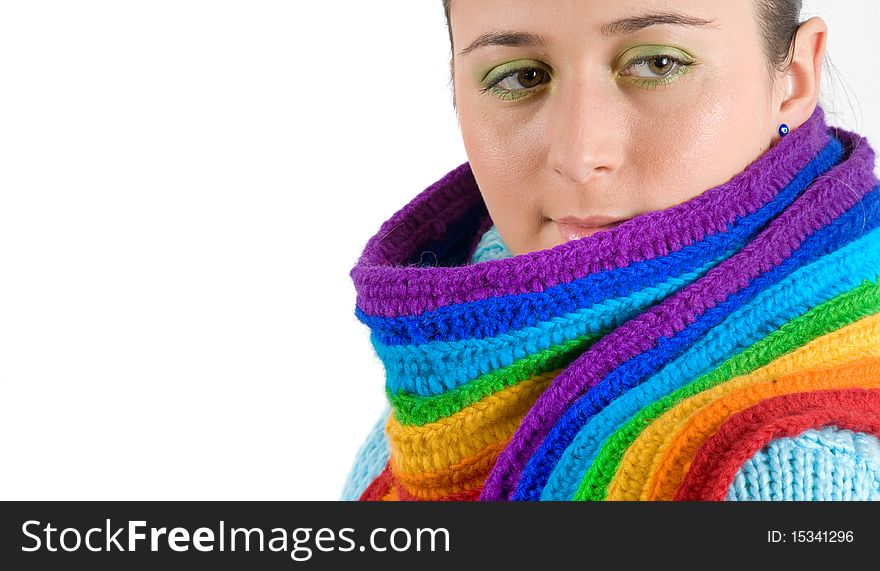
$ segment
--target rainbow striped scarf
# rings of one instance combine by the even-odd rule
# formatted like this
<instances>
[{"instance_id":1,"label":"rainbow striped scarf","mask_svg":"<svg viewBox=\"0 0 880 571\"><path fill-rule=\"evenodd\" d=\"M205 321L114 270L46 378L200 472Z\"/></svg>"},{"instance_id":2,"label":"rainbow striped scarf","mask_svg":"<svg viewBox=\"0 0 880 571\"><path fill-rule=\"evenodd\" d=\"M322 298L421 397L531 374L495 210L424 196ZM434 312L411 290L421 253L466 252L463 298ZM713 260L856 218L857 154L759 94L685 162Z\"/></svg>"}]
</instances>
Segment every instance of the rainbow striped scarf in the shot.
<instances>
[{"instance_id":1,"label":"rainbow striped scarf","mask_svg":"<svg viewBox=\"0 0 880 571\"><path fill-rule=\"evenodd\" d=\"M356 317L370 328L372 343L386 370L386 392L392 410L385 427L390 453L388 463L360 497L367 500L489 500L722 499L745 461L777 439L827 425L880 436L880 187L874 173L874 152L864 137L826 124L819 106L814 115L731 180L675 207L643 214L612 229L541 251L469 264L474 249L492 223L468 163L453 170L391 217L368 243L351 274L357 293Z\"/></svg>"}]
</instances>

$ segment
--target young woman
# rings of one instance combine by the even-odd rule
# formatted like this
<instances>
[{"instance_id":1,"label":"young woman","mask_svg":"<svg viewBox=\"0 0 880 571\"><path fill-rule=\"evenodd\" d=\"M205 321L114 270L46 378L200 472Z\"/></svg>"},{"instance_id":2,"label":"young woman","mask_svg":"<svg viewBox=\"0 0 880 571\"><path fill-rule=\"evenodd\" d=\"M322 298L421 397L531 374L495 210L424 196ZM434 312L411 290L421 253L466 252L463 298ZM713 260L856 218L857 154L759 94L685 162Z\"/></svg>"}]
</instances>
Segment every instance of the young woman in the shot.
<instances>
[{"instance_id":1,"label":"young woman","mask_svg":"<svg viewBox=\"0 0 880 571\"><path fill-rule=\"evenodd\" d=\"M371 238L351 275L358 293L356 316L370 328L372 343L385 366L389 407L357 455L343 498L370 500L611 500L880 499L880 195L872 148L864 137L826 124L818 94L828 27L820 17L800 22L800 0L701 1L445 0L455 104L468 159L401 209Z\"/></svg>"}]
</instances>

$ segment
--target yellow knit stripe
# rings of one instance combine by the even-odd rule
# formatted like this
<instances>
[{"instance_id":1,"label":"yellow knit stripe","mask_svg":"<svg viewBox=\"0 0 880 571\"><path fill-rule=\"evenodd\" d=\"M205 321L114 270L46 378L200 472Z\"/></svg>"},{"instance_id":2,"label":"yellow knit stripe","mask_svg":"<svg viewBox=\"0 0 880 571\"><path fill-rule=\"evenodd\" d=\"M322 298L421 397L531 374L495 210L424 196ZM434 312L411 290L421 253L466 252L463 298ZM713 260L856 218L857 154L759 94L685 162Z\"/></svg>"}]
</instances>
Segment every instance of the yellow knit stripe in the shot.
<instances>
[{"instance_id":1,"label":"yellow knit stripe","mask_svg":"<svg viewBox=\"0 0 880 571\"><path fill-rule=\"evenodd\" d=\"M389 417L386 428L391 456L395 462L396 473L415 475L425 472L438 472L446 470L487 449L509 440L527 412L541 394L562 369L557 369L534 377L492 394L448 417L421 426L401 424L393 412Z\"/></svg>"}]
</instances>

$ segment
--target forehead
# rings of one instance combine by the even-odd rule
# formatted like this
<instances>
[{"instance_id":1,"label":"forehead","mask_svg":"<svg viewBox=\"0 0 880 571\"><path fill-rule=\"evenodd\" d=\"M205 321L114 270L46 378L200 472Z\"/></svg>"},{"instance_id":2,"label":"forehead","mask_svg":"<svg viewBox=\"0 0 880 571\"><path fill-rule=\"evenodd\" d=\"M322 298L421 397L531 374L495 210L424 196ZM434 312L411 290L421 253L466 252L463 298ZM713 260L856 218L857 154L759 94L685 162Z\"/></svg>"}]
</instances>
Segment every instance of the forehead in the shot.
<instances>
[{"instance_id":1,"label":"forehead","mask_svg":"<svg viewBox=\"0 0 880 571\"><path fill-rule=\"evenodd\" d=\"M562 47L568 42L581 46L649 33L714 37L719 42L755 29L751 0L616 0L612 2L601 0L454 0L451 4L452 30L456 46L461 52L482 36L501 31L511 32L524 31L544 42Z\"/></svg>"}]
</instances>

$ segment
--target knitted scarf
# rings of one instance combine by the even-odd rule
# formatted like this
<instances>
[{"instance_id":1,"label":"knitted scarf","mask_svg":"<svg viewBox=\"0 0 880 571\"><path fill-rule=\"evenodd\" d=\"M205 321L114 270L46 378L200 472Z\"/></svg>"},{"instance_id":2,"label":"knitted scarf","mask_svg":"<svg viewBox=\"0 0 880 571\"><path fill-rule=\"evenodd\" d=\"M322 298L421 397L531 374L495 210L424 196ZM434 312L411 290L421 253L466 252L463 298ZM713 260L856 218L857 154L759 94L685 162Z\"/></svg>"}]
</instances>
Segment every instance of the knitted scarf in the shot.
<instances>
[{"instance_id":1,"label":"knitted scarf","mask_svg":"<svg viewBox=\"0 0 880 571\"><path fill-rule=\"evenodd\" d=\"M864 137L827 124L820 106L808 121L783 138L732 179L674 207L639 215L616 227L544 250L475 262L470 257L493 224L468 163L453 170L397 211L368 242L351 273L357 295L355 316L369 328L371 342L386 370L385 390L391 410L385 429L390 451L388 463L362 494L362 500L723 500L740 467L774 441L829 426L880 436L880 187L874 173L874 152Z\"/></svg>"}]
</instances>

